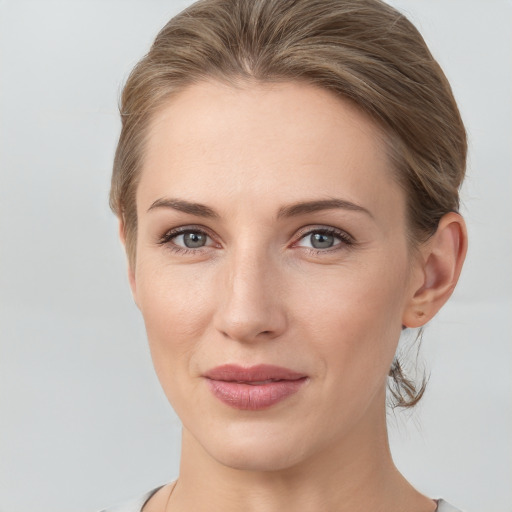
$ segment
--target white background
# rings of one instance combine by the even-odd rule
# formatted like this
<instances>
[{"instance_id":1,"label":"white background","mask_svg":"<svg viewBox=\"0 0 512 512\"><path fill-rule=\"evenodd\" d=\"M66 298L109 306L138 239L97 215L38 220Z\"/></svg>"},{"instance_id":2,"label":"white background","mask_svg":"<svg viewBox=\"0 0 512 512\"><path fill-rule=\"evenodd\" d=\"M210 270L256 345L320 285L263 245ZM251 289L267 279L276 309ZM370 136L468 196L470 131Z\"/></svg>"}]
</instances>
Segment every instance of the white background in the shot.
<instances>
[{"instance_id":1,"label":"white background","mask_svg":"<svg viewBox=\"0 0 512 512\"><path fill-rule=\"evenodd\" d=\"M190 2L153 0L0 1L0 511L91 512L169 481L177 475L180 427L153 374L141 319L130 297L115 219L106 206L111 164L119 127L116 102L124 79L166 20ZM503 0L398 0L393 3L403 9L418 26L449 77L468 128L471 148L468 178L463 193L463 211L469 224L470 250L460 285L449 305L426 330L423 355L432 376L424 403L413 413L390 415L392 445L398 467L423 491L432 496L442 496L468 512L512 512L512 414L511 409L512 333L512 181L512 2Z\"/></svg>"}]
</instances>

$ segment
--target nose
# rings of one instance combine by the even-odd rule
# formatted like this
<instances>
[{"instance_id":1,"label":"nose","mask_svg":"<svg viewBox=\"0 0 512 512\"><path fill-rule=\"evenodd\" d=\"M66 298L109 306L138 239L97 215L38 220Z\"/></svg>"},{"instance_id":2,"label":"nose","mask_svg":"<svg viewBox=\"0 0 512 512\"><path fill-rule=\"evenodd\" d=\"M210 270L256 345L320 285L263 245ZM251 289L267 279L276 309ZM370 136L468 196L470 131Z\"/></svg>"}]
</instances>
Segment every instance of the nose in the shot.
<instances>
[{"instance_id":1,"label":"nose","mask_svg":"<svg viewBox=\"0 0 512 512\"><path fill-rule=\"evenodd\" d=\"M238 253L226 258L223 275L221 280L218 298L218 306L215 312L214 325L225 337L241 342L250 342L267 339L274 339L282 335L287 326L287 318L283 302L282 285L278 266L264 253L256 254L247 249L244 254Z\"/></svg>"}]
</instances>

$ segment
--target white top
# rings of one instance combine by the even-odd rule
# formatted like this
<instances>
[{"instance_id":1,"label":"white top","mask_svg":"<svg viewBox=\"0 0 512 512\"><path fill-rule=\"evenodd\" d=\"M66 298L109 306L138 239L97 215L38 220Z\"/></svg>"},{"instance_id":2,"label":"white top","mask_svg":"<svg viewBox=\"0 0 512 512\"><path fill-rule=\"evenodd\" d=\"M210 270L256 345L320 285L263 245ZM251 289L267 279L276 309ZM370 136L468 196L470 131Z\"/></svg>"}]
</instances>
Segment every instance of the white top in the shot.
<instances>
[{"instance_id":1,"label":"white top","mask_svg":"<svg viewBox=\"0 0 512 512\"><path fill-rule=\"evenodd\" d=\"M158 487L146 493L142 496L136 499L114 507L103 510L99 512L141 512L143 507L146 503L161 487ZM438 505L436 511L437 512L463 512L458 509L454 507L442 499L437 500Z\"/></svg>"}]
</instances>

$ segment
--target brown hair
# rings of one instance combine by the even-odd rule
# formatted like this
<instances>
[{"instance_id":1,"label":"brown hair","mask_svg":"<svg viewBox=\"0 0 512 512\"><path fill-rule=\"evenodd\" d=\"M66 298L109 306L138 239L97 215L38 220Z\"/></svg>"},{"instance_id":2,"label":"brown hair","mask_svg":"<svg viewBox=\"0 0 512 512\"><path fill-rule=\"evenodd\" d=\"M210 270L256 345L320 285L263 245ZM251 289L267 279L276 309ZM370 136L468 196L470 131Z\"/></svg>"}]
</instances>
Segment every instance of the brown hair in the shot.
<instances>
[{"instance_id":1,"label":"brown hair","mask_svg":"<svg viewBox=\"0 0 512 512\"><path fill-rule=\"evenodd\" d=\"M157 36L148 54L135 66L124 87L120 106L122 128L114 162L110 200L111 208L123 221L129 265L134 265L137 230L135 195L143 161L145 141L152 116L171 95L194 83L214 79L234 84L241 82L305 81L351 100L383 127L387 136L397 179L406 192L410 240L413 247L426 239L436 230L439 220L445 213L459 210L458 190L464 177L467 147L465 130L448 81L429 51L421 35L405 16L379 0L200 0L169 21ZM402 372L399 360L394 361L390 374L393 381L392 395L399 406L415 405L423 393L425 381L418 391Z\"/></svg>"}]
</instances>

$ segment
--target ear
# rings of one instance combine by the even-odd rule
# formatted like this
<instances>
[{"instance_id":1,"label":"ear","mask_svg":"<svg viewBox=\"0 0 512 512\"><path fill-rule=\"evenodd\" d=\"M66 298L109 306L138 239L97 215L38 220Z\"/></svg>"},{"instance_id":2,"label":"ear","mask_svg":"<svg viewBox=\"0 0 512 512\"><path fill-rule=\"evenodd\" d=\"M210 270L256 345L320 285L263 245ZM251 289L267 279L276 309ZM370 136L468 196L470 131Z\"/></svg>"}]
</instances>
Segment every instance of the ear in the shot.
<instances>
[{"instance_id":1,"label":"ear","mask_svg":"<svg viewBox=\"0 0 512 512\"><path fill-rule=\"evenodd\" d=\"M402 322L405 327L421 327L434 317L451 295L458 281L467 250L467 233L464 220L459 214L451 212L442 217L435 233L420 249L421 254L418 261L419 279L415 281L411 299L405 309Z\"/></svg>"},{"instance_id":2,"label":"ear","mask_svg":"<svg viewBox=\"0 0 512 512\"><path fill-rule=\"evenodd\" d=\"M135 270L128 259L127 266L128 278L133 298L138 307L137 298L136 287ZM121 217L119 220L119 237L122 244L125 250L126 255L127 254L126 247L126 236L125 223Z\"/></svg>"}]
</instances>

